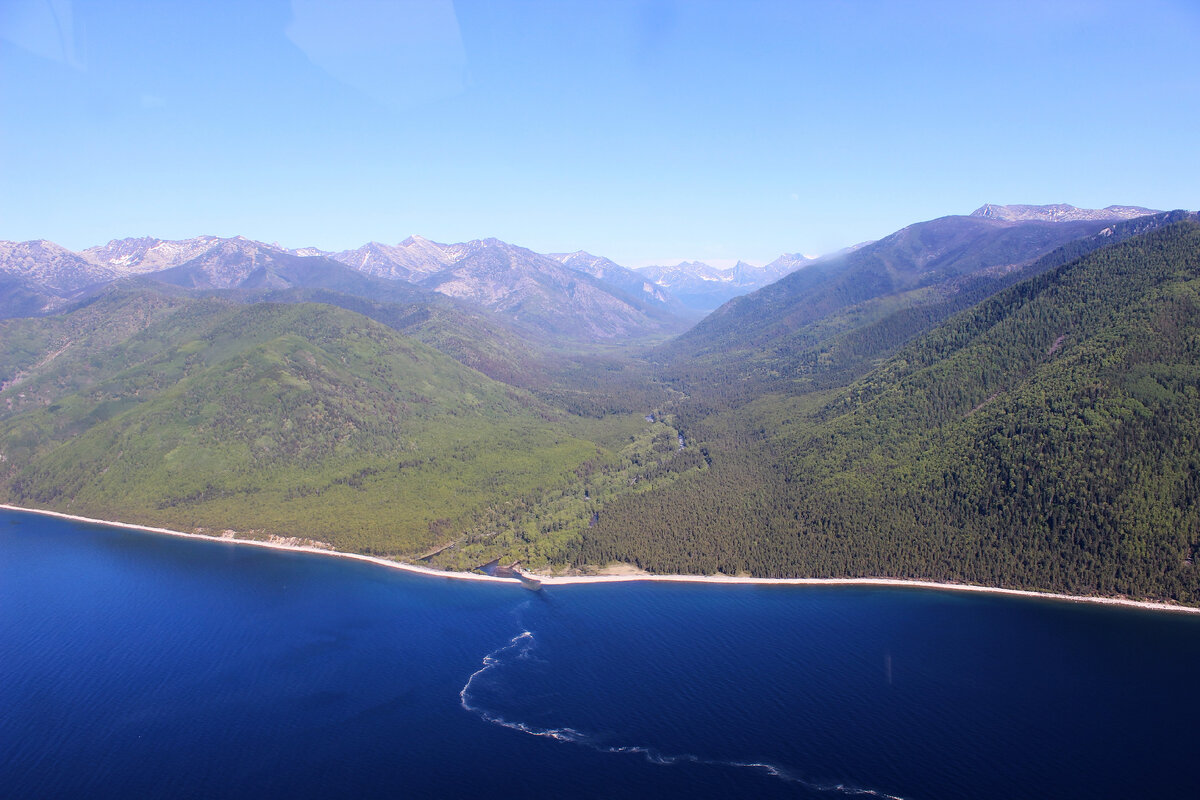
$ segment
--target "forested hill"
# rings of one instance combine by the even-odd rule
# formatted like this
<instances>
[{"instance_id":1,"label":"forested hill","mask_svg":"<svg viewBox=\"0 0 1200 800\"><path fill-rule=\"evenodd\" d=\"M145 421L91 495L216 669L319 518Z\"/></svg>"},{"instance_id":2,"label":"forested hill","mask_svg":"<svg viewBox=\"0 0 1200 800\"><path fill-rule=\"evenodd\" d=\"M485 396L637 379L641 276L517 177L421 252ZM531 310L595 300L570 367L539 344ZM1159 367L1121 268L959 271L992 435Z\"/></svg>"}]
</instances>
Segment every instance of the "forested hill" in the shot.
<instances>
[{"instance_id":1,"label":"forested hill","mask_svg":"<svg viewBox=\"0 0 1200 800\"><path fill-rule=\"evenodd\" d=\"M327 305L237 304L217 299L193 300L147 292L113 293L66 316L0 321L0 498L13 503L187 529L236 530L319 539L343 549L412 555L445 541L446 531L467 528L508 498L562 484L581 463L599 456L596 443L582 439L559 413L526 393L494 381L415 340L357 314Z\"/></svg>"},{"instance_id":2,"label":"forested hill","mask_svg":"<svg viewBox=\"0 0 1200 800\"><path fill-rule=\"evenodd\" d=\"M736 412L683 420L713 466L663 490L612 501L573 556L580 565L624 558L656 572L748 572L766 576L888 576L950 580L1023 588L1200 602L1200 579L1192 563L1200 538L1200 224L1187 220L1119 243L1015 285L924 335L844 390L822 395L764 397Z\"/></svg>"},{"instance_id":3,"label":"forested hill","mask_svg":"<svg viewBox=\"0 0 1200 800\"><path fill-rule=\"evenodd\" d=\"M701 392L708 402L736 406L770 392L803 393L844 386L895 353L905 343L1007 287L1128 238L1195 216L1192 212L1175 211L1112 222L1095 233L1071 240L1026 263L1021 260L1056 241L1068 230L1050 223L1010 226L973 218L949 217L915 225L839 261L805 268L812 273L801 284L796 276L733 303L682 338L657 349L663 377L685 393ZM843 299L845 304L821 311L819 297ZM714 384L722 386L721 397L703 389ZM868 296L854 303L850 292ZM735 325L720 315L742 320ZM884 279L887 272L898 272L897 277Z\"/></svg>"},{"instance_id":4,"label":"forested hill","mask_svg":"<svg viewBox=\"0 0 1200 800\"><path fill-rule=\"evenodd\" d=\"M286 290L290 302L244 304L230 299L116 286L65 315L0 321L0 501L218 535L226 529L251 538L281 537L317 540L342 550L385 555L465 570L501 557L540 564L563 562L565 541L575 541L603 503L621 492L649 490L705 465L696 448L680 449L678 432L663 418L646 419L647 389L632 385L639 374L603 359L568 360L545 372L541 396L488 378L438 350L351 310L303 301ZM464 317L385 305L364 311L431 339L442 349L488 356L486 343L446 341L446 337L487 333L488 326L461 327ZM597 382L610 383L620 380L619 399L592 398L592 416L572 415L553 399L584 406ZM620 404L637 404L638 412L613 410ZM493 347L517 347L511 337ZM575 389L558 386L566 375Z\"/></svg>"},{"instance_id":5,"label":"forested hill","mask_svg":"<svg viewBox=\"0 0 1200 800\"><path fill-rule=\"evenodd\" d=\"M1099 232L1108 222L1009 222L976 217L949 216L909 226L887 237L850 252L813 263L756 292L730 301L681 337L673 352L694 354L768 344L817 321L874 298L896 294L989 269L1006 270L1022 265L1065 243Z\"/></svg>"}]
</instances>

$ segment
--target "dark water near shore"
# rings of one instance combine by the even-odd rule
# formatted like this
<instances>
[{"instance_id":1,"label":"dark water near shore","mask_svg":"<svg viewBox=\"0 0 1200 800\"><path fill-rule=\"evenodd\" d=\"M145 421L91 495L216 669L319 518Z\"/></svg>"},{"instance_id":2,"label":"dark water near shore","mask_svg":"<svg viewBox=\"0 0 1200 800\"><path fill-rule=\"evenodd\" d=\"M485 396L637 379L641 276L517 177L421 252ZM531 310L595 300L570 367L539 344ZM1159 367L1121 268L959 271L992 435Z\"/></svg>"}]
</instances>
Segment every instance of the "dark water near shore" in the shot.
<instances>
[{"instance_id":1,"label":"dark water near shore","mask_svg":"<svg viewBox=\"0 0 1200 800\"><path fill-rule=\"evenodd\" d=\"M1159 798L1200 796L1196 726L1200 713L1200 617L1037 600L898 589L639 584L555 587L534 594L519 587L422 578L361 563L130 532L5 512L0 513L0 788L6 797L451 797L650 797Z\"/></svg>"}]
</instances>

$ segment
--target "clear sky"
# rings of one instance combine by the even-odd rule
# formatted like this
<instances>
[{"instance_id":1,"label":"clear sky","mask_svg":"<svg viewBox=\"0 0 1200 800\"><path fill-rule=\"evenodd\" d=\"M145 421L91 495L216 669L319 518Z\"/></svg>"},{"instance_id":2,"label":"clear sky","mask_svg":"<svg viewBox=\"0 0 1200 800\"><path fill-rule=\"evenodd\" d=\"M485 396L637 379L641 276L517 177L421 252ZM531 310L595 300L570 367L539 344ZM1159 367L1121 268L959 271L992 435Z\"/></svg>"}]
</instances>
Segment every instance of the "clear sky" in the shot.
<instances>
[{"instance_id":1,"label":"clear sky","mask_svg":"<svg viewBox=\"0 0 1200 800\"><path fill-rule=\"evenodd\" d=\"M585 249L631 266L689 260L767 262L782 252L818 253L886 234L907 224L994 203L1134 204L1167 209L1200 207L1200 8L1198 0L988 2L709 2L670 0L568 2L316 0L149 0L0 0L0 239L50 239L75 250L124 236L188 237L208 232L336 250L418 234L443 242L493 236L544 252Z\"/></svg>"}]
</instances>

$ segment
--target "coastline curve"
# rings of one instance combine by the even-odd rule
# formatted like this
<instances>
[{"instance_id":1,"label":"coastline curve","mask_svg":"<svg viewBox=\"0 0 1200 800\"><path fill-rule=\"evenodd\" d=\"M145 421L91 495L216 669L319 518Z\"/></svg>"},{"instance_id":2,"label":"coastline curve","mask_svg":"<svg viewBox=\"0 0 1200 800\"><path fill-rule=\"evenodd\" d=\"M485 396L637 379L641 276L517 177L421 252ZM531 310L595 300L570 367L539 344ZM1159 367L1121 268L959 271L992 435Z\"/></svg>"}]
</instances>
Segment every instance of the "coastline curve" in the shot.
<instances>
[{"instance_id":1,"label":"coastline curve","mask_svg":"<svg viewBox=\"0 0 1200 800\"><path fill-rule=\"evenodd\" d=\"M544 586L559 586L635 582L698 583L718 585L801 586L871 586L969 592L1124 607L1146 610L1200 614L1200 607L1113 597L1078 595L924 580L877 577L865 578L763 578L717 575L660 574L555 576L529 572ZM432 578L494 582L522 586L521 579L435 569L379 557L308 546L233 537L221 537L125 522L87 517L46 509L30 508L0 502L0 510L43 515L86 524L221 543L249 546L355 560Z\"/></svg>"}]
</instances>

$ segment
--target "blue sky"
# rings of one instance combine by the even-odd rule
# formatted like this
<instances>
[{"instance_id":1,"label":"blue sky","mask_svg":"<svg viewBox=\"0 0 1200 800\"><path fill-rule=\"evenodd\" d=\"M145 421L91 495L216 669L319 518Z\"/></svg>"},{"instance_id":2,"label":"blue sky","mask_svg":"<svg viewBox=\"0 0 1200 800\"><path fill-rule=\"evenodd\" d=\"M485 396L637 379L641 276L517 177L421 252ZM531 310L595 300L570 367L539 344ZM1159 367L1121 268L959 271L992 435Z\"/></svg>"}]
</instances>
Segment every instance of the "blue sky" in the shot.
<instances>
[{"instance_id":1,"label":"blue sky","mask_svg":"<svg viewBox=\"0 0 1200 800\"><path fill-rule=\"evenodd\" d=\"M1119 2L565 2L411 2L284 0L131 3L118 0L0 0L0 239L46 238L75 249L126 236L183 238L208 232L338 250L373 240L395 242L414 232L442 242L494 236L544 252L585 249L632 266L692 259L765 263L783 252L823 252L891 232L909 223L996 203L1138 204L1159 208L1200 207L1200 4L1194 0Z\"/></svg>"}]
</instances>

